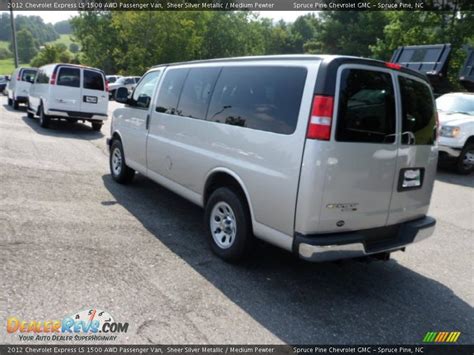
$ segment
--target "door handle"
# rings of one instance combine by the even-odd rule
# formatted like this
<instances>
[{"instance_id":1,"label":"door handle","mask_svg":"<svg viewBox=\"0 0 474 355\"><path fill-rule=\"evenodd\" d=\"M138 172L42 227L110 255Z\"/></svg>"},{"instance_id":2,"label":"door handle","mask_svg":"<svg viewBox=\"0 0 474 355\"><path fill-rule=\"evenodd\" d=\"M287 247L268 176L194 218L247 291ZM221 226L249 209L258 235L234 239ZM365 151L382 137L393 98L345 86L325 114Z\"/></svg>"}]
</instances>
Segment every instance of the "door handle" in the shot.
<instances>
[{"instance_id":1,"label":"door handle","mask_svg":"<svg viewBox=\"0 0 474 355\"><path fill-rule=\"evenodd\" d=\"M146 130L150 129L149 128L150 114L148 113L146 117Z\"/></svg>"},{"instance_id":2,"label":"door handle","mask_svg":"<svg viewBox=\"0 0 474 355\"><path fill-rule=\"evenodd\" d=\"M402 133L402 144L410 145L414 145L416 143L416 139L414 134L412 133L414 132L406 131ZM404 137L408 137L408 141L406 143Z\"/></svg>"}]
</instances>

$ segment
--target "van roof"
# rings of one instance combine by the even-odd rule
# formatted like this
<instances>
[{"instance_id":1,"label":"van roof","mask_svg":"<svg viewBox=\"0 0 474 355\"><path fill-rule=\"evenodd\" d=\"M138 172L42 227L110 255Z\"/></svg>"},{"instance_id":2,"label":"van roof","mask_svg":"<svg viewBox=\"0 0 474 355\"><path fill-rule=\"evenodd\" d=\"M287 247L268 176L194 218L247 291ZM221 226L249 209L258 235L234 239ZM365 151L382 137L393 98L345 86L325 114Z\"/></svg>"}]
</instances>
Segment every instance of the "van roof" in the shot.
<instances>
[{"instance_id":1,"label":"van roof","mask_svg":"<svg viewBox=\"0 0 474 355\"><path fill-rule=\"evenodd\" d=\"M74 67L78 68L95 70L104 73L101 69L83 65L79 64L67 63L52 63L50 64L45 65L42 67L53 66L65 66Z\"/></svg>"},{"instance_id":2,"label":"van roof","mask_svg":"<svg viewBox=\"0 0 474 355\"><path fill-rule=\"evenodd\" d=\"M238 62L263 61L273 61L271 60L279 61L283 60L298 61L319 60L323 62L324 66L332 67L336 64L337 67L342 64L350 63L359 64L363 64L381 67L387 67L387 63L379 60L354 56L336 55L322 55L300 54L293 54L291 55L278 55L256 56L234 57L200 60L162 64L151 67L153 68L182 65L189 64ZM401 66L398 70L410 75L416 76L428 82L426 75L415 70ZM332 63L333 65L328 65Z\"/></svg>"}]
</instances>

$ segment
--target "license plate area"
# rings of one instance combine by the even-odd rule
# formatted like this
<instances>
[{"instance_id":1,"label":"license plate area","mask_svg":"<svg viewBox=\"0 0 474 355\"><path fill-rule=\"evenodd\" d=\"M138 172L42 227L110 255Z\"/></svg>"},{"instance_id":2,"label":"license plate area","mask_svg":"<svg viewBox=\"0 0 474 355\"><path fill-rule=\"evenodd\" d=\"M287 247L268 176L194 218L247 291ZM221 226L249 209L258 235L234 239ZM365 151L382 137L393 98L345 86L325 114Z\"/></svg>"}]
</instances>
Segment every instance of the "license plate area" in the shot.
<instances>
[{"instance_id":1,"label":"license plate area","mask_svg":"<svg viewBox=\"0 0 474 355\"><path fill-rule=\"evenodd\" d=\"M425 169L423 168L405 168L400 170L398 184L398 190L399 192L417 189L421 188L423 184L424 173Z\"/></svg>"},{"instance_id":2,"label":"license plate area","mask_svg":"<svg viewBox=\"0 0 474 355\"><path fill-rule=\"evenodd\" d=\"M93 104L97 104L98 100L98 97L94 96L85 96L84 95L83 100L85 103Z\"/></svg>"}]
</instances>

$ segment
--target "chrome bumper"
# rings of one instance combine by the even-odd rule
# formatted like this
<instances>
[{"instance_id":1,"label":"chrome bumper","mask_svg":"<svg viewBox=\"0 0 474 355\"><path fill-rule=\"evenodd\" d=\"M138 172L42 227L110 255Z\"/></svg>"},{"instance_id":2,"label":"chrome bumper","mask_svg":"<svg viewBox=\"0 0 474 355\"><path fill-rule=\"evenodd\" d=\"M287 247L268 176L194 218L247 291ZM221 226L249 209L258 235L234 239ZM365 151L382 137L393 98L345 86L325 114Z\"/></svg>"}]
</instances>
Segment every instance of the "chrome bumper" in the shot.
<instances>
[{"instance_id":1,"label":"chrome bumper","mask_svg":"<svg viewBox=\"0 0 474 355\"><path fill-rule=\"evenodd\" d=\"M437 221L429 216L424 218L400 224L395 226L391 226L362 231L343 233L319 235L308 236L296 235L294 240L293 249L302 259L315 262L319 262L349 258L361 257L373 254L396 251L404 248L408 245L425 239L432 235ZM382 239L373 238L373 235L380 235Z\"/></svg>"},{"instance_id":2,"label":"chrome bumper","mask_svg":"<svg viewBox=\"0 0 474 355\"><path fill-rule=\"evenodd\" d=\"M459 157L461 153L461 148L454 148L440 144L439 146L438 144L438 150L445 153L449 156L455 158Z\"/></svg>"}]
</instances>

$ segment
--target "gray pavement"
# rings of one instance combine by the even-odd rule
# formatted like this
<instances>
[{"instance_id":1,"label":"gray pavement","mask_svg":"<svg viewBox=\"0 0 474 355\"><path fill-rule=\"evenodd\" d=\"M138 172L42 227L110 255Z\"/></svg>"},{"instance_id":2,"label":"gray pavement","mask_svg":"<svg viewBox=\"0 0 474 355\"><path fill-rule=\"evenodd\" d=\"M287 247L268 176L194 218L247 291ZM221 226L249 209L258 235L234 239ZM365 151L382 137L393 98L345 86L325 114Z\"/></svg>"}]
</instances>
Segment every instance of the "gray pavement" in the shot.
<instances>
[{"instance_id":1,"label":"gray pavement","mask_svg":"<svg viewBox=\"0 0 474 355\"><path fill-rule=\"evenodd\" d=\"M420 343L426 331L461 331L460 343L473 343L473 302L474 175L460 176L448 171L438 171L430 212L439 222L432 238L393 255L389 262L364 263L356 261L316 264L300 261L283 251L262 243L257 246L254 257L240 265L227 264L215 257L208 249L202 222L202 210L140 175L131 186L122 186L113 182L109 174L105 139L109 132L108 124L100 134L83 124L53 123L50 129L41 129L36 120L27 119L25 111L14 111L6 105L6 97L0 97L0 322L0 343L20 343L17 335L7 334L5 327L7 317L13 316L27 320L61 319L80 310L96 307L107 311L118 321L130 323L129 332L118 336L116 343L214 344L219 343L249 344L310 343Z\"/></svg>"}]
</instances>

